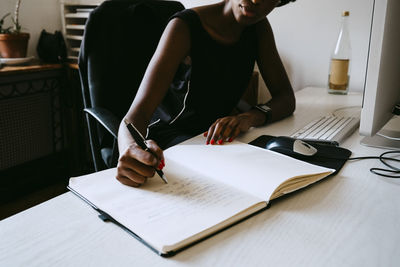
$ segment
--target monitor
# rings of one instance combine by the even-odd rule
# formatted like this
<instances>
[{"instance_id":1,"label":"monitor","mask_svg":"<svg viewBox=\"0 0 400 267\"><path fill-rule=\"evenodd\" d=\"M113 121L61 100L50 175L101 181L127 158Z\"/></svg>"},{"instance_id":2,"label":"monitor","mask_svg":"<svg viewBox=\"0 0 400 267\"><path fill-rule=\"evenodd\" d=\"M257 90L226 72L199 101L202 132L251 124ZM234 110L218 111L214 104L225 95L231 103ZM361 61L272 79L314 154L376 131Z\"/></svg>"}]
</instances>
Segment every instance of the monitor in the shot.
<instances>
[{"instance_id":1,"label":"monitor","mask_svg":"<svg viewBox=\"0 0 400 267\"><path fill-rule=\"evenodd\" d=\"M363 104L361 113L360 128L360 134L366 137L360 142L364 145L398 149L400 148L400 121L395 125L393 130L389 131L381 129L393 116L392 111L394 106L400 102L400 0L373 0L373 9L366 74L364 86Z\"/></svg>"}]
</instances>

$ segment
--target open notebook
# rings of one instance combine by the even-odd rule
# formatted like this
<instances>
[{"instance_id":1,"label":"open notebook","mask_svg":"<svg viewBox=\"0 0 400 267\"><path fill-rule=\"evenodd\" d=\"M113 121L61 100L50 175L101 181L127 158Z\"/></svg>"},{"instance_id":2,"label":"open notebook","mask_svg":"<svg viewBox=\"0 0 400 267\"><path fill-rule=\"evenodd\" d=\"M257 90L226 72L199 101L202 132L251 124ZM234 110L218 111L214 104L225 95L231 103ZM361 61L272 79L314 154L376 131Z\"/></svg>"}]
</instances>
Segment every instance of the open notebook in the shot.
<instances>
[{"instance_id":1,"label":"open notebook","mask_svg":"<svg viewBox=\"0 0 400 267\"><path fill-rule=\"evenodd\" d=\"M110 220L125 228L129 232L159 254L163 256L170 256L183 249L267 207L270 200L304 187L330 175L334 170L300 161L277 153L236 141L222 145L204 145L205 137L199 136L164 151L166 166L163 170L169 183L165 184L157 175L140 188L132 188L121 184L115 179L116 169L111 169L104 171L70 179L69 189L87 202Z\"/></svg>"}]
</instances>

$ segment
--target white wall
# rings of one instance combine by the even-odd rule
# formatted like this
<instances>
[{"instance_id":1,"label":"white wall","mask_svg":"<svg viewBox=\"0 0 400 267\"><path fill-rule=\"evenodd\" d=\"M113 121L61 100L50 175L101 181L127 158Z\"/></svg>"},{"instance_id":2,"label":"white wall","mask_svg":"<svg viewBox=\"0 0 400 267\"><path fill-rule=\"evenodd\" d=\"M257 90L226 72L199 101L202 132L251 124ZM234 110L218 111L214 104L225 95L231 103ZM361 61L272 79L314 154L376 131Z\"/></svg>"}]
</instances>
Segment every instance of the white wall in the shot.
<instances>
[{"instance_id":1,"label":"white wall","mask_svg":"<svg viewBox=\"0 0 400 267\"><path fill-rule=\"evenodd\" d=\"M59 0L22 0L21 2L19 19L23 31L30 33L30 37L28 51L28 56L37 56L36 48L40 33L44 29L49 32L53 32L56 30L61 30L61 14ZM0 17L9 12L14 13L15 4L16 0L0 0ZM10 17L7 17L7 25L11 22Z\"/></svg>"},{"instance_id":2,"label":"white wall","mask_svg":"<svg viewBox=\"0 0 400 267\"><path fill-rule=\"evenodd\" d=\"M269 16L276 38L277 45L283 61L291 79L294 89L297 90L311 85L326 87L329 68L329 59L339 32L342 11L346 10L350 10L350 21L349 21L352 50L352 59L350 75L350 90L355 90L359 91L363 90L366 68L369 35L371 23L373 0L299 0L286 6L273 11Z\"/></svg>"},{"instance_id":3,"label":"white wall","mask_svg":"<svg viewBox=\"0 0 400 267\"><path fill-rule=\"evenodd\" d=\"M368 42L373 0L298 0L275 10L268 16L273 27L279 51L295 91L307 86L326 86L329 67L329 58L335 42L340 27L341 11L350 10L350 32L352 43L353 58L351 68L350 90L362 90L365 76ZM27 55L36 55L36 45L41 30L45 29L50 32L61 29L61 21L59 0L22 0L20 12L20 20L23 28L31 34L31 38ZM0 15L14 11L15 0L0 0ZM219 2L219 0L180 0L188 8L201 5Z\"/></svg>"},{"instance_id":4,"label":"white wall","mask_svg":"<svg viewBox=\"0 0 400 267\"><path fill-rule=\"evenodd\" d=\"M350 74L350 90L361 91L363 88L365 76L367 55L369 34L372 11L373 0L299 0L280 8L276 8L268 17L272 25L280 54L291 81L294 89L297 90L309 86L315 86L326 87L329 69L329 60L339 31L342 11L346 10L350 11L350 31L352 50L352 60ZM187 7L191 7L218 1L196 0L182 0L181 2Z\"/></svg>"}]
</instances>

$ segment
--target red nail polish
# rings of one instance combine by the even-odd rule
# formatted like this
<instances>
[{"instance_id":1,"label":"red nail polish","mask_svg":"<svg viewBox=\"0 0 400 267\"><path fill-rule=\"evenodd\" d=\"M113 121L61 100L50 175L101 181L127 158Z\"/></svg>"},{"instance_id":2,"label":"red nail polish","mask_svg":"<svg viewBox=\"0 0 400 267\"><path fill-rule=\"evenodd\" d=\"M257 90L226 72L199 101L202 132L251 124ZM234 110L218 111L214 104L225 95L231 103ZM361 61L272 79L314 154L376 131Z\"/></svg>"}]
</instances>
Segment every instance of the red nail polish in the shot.
<instances>
[{"instance_id":1,"label":"red nail polish","mask_svg":"<svg viewBox=\"0 0 400 267\"><path fill-rule=\"evenodd\" d=\"M161 162L158 166L158 169L160 170L164 167Z\"/></svg>"},{"instance_id":2,"label":"red nail polish","mask_svg":"<svg viewBox=\"0 0 400 267\"><path fill-rule=\"evenodd\" d=\"M204 132L203 136L206 137L207 137L208 133L209 132Z\"/></svg>"},{"instance_id":3,"label":"red nail polish","mask_svg":"<svg viewBox=\"0 0 400 267\"><path fill-rule=\"evenodd\" d=\"M206 145L209 145L209 141L206 141Z\"/></svg>"},{"instance_id":4,"label":"red nail polish","mask_svg":"<svg viewBox=\"0 0 400 267\"><path fill-rule=\"evenodd\" d=\"M232 142L234 140L231 138L229 138L228 142Z\"/></svg>"},{"instance_id":5,"label":"red nail polish","mask_svg":"<svg viewBox=\"0 0 400 267\"><path fill-rule=\"evenodd\" d=\"M218 144L220 144L220 146L223 142L223 140L221 138L219 141L218 139Z\"/></svg>"},{"instance_id":6,"label":"red nail polish","mask_svg":"<svg viewBox=\"0 0 400 267\"><path fill-rule=\"evenodd\" d=\"M215 142L216 141L212 139L210 143L211 143L212 146Z\"/></svg>"},{"instance_id":7,"label":"red nail polish","mask_svg":"<svg viewBox=\"0 0 400 267\"><path fill-rule=\"evenodd\" d=\"M165 162L162 158L161 162L163 166L165 166Z\"/></svg>"}]
</instances>

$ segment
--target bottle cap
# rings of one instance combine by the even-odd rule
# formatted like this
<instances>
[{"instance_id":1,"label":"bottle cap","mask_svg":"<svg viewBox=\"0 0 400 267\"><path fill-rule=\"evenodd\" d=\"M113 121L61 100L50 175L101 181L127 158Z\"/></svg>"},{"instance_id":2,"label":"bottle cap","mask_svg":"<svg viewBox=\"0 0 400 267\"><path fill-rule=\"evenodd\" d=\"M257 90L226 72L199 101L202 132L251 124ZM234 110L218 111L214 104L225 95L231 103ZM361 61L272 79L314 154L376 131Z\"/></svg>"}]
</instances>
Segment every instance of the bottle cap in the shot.
<instances>
[{"instance_id":1,"label":"bottle cap","mask_svg":"<svg viewBox=\"0 0 400 267\"><path fill-rule=\"evenodd\" d=\"M345 11L342 13L342 16L346 17L344 16L349 16L350 14L350 12L349 11Z\"/></svg>"}]
</instances>

